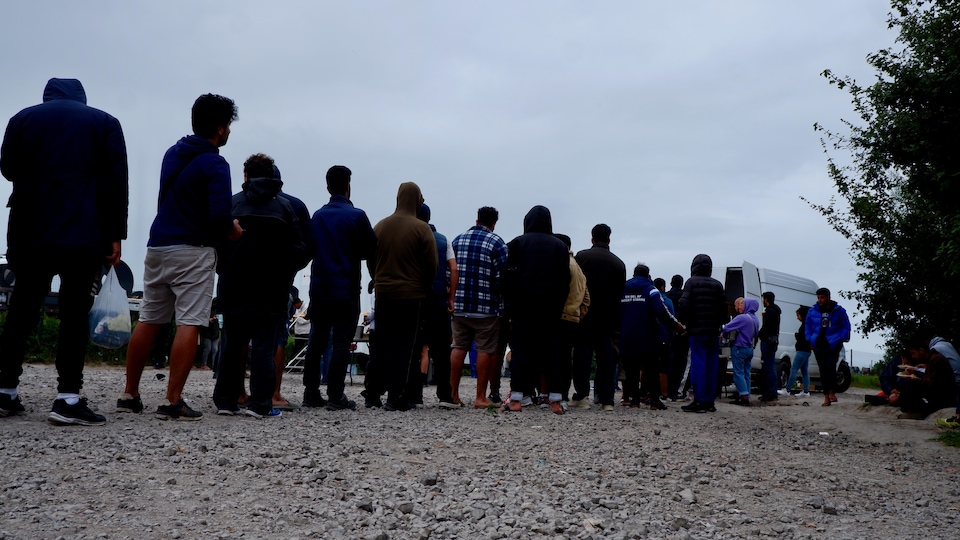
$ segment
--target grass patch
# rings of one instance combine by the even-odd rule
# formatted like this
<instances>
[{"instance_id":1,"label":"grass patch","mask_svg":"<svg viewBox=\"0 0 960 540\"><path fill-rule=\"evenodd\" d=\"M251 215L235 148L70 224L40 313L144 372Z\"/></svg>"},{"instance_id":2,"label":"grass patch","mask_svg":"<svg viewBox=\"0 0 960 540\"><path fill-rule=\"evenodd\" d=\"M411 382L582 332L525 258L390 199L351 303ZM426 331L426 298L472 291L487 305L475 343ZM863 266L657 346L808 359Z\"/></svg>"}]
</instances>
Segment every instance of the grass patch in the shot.
<instances>
[{"instance_id":1,"label":"grass patch","mask_svg":"<svg viewBox=\"0 0 960 540\"><path fill-rule=\"evenodd\" d=\"M881 389L878 375L870 375L852 374L851 386L868 389Z\"/></svg>"},{"instance_id":2,"label":"grass patch","mask_svg":"<svg viewBox=\"0 0 960 540\"><path fill-rule=\"evenodd\" d=\"M947 430L943 431L937 435L934 440L938 441L948 446L956 447L960 447L960 431L956 430Z\"/></svg>"}]
</instances>

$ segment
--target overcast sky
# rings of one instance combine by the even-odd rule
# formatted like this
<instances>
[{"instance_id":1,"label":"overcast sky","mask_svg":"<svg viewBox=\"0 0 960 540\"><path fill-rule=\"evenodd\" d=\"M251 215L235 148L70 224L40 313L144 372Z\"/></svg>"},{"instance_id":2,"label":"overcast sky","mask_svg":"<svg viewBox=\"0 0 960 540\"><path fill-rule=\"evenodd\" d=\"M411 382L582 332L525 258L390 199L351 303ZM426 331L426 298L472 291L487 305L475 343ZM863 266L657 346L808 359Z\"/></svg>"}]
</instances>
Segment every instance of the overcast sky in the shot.
<instances>
[{"instance_id":1,"label":"overcast sky","mask_svg":"<svg viewBox=\"0 0 960 540\"><path fill-rule=\"evenodd\" d=\"M303 199L313 212L328 200L323 177L328 166L341 163L353 169L352 199L375 223L394 211L397 186L406 180L419 183L439 231L451 238L474 224L477 207L491 205L501 212L496 232L508 241L522 232L523 215L537 203L551 209L555 231L571 235L575 251L589 247L591 226L604 221L613 228L611 249L631 268L642 260L659 276L688 275L695 254L709 253L717 266L739 266L742 261L807 277L837 292L858 288L848 243L799 197L826 204L834 192L814 122L842 131L841 119L856 120L848 94L830 86L820 74L826 68L868 84L875 75L864 59L869 53L894 45L895 32L887 29L888 2L878 0L675 2L614 1L356 2L175 1L157 2L2 2L0 17L0 120L40 101L49 77L79 78L85 87L89 104L117 116L125 131L130 167L130 236L121 248L140 288L147 235L155 213L160 161L167 148L190 131L190 107L198 95L212 91L236 100L240 116L222 153L231 165L236 191L242 180L242 163L249 154L262 151L277 159L287 191ZM882 336L855 334L849 348L875 353ZM852 302L837 297L854 315L855 326L860 319ZM0 197L8 198L11 185L1 182Z\"/></svg>"}]
</instances>

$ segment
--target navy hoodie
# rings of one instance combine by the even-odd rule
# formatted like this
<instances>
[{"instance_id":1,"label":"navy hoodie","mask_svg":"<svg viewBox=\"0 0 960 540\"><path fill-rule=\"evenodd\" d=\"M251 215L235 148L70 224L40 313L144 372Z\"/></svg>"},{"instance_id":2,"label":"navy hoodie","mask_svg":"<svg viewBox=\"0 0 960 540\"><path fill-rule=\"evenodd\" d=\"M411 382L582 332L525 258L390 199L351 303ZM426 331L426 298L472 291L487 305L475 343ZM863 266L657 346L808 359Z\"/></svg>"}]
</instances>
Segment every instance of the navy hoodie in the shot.
<instances>
[{"instance_id":1,"label":"navy hoodie","mask_svg":"<svg viewBox=\"0 0 960 540\"><path fill-rule=\"evenodd\" d=\"M79 80L53 78L48 81L43 96L43 103L22 110L9 120L0 151L0 171L14 186L9 200L8 257L12 261L22 255L27 259L34 253L42 253L52 246L82 246L108 255L111 242L125 239L127 234L128 172L125 143L120 123L111 115L86 105L86 94Z\"/></svg>"},{"instance_id":2,"label":"navy hoodie","mask_svg":"<svg viewBox=\"0 0 960 540\"><path fill-rule=\"evenodd\" d=\"M233 227L231 182L229 165L219 153L218 147L209 141L196 135L190 135L182 138L166 152L162 161L157 215L150 229L149 247L182 245L199 246L219 246L227 241L227 235Z\"/></svg>"}]
</instances>

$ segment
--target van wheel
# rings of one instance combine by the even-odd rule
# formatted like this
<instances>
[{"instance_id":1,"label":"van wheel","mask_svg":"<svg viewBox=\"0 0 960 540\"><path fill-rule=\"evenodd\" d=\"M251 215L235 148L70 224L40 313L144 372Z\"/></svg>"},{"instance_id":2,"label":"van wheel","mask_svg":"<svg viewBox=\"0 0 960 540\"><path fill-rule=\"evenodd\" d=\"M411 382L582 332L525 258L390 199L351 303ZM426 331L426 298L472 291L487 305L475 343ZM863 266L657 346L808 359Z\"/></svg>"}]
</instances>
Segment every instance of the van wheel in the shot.
<instances>
[{"instance_id":1,"label":"van wheel","mask_svg":"<svg viewBox=\"0 0 960 540\"><path fill-rule=\"evenodd\" d=\"M852 379L850 368L846 361L842 361L837 368L837 378L836 391L842 393L847 391L851 385Z\"/></svg>"},{"instance_id":2,"label":"van wheel","mask_svg":"<svg viewBox=\"0 0 960 540\"><path fill-rule=\"evenodd\" d=\"M777 371L778 377L779 388L787 388L788 390L793 387L793 384L788 384L787 377L788 379L791 366L791 361L787 358L779 363L779 366Z\"/></svg>"}]
</instances>

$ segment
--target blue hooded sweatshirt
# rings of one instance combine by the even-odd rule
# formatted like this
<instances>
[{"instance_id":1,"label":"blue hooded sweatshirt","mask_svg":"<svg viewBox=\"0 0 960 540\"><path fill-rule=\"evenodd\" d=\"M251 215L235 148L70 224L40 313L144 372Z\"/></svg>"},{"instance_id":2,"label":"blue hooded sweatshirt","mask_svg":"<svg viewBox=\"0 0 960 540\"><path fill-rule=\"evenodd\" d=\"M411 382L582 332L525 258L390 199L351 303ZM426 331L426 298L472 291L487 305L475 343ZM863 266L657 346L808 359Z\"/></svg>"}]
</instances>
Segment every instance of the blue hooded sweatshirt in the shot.
<instances>
[{"instance_id":1,"label":"blue hooded sweatshirt","mask_svg":"<svg viewBox=\"0 0 960 540\"><path fill-rule=\"evenodd\" d=\"M155 247L180 245L217 247L224 244L233 226L231 181L229 164L219 153L218 147L208 140L196 135L190 135L182 138L166 152L162 161L158 202L158 212L151 227L148 247Z\"/></svg>"},{"instance_id":2,"label":"blue hooded sweatshirt","mask_svg":"<svg viewBox=\"0 0 960 540\"><path fill-rule=\"evenodd\" d=\"M759 301L752 298L744 298L744 312L738 315L728 323L722 327L722 334L727 335L736 330L738 333L732 345L736 346L750 348L754 348L754 339L757 337L760 326L756 313L759 308Z\"/></svg>"},{"instance_id":3,"label":"blue hooded sweatshirt","mask_svg":"<svg viewBox=\"0 0 960 540\"><path fill-rule=\"evenodd\" d=\"M79 80L53 78L48 81L43 96L43 103L24 109L9 120L0 151L0 171L14 186L9 200L8 257L12 262L20 256L27 260L35 253L43 253L53 246L76 246L89 248L107 255L111 242L125 239L127 234L128 172L125 143L120 123L107 113L86 105L86 94Z\"/></svg>"}]
</instances>

